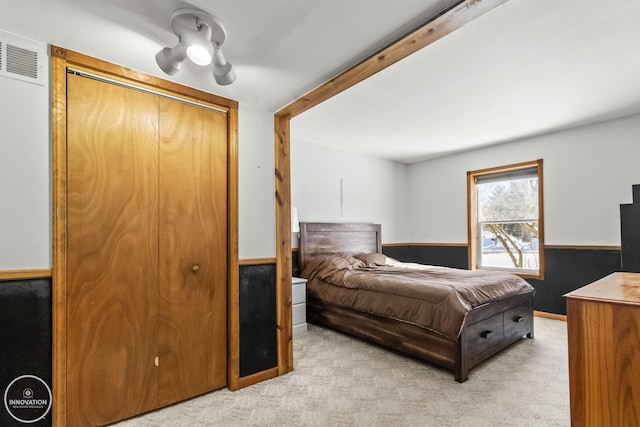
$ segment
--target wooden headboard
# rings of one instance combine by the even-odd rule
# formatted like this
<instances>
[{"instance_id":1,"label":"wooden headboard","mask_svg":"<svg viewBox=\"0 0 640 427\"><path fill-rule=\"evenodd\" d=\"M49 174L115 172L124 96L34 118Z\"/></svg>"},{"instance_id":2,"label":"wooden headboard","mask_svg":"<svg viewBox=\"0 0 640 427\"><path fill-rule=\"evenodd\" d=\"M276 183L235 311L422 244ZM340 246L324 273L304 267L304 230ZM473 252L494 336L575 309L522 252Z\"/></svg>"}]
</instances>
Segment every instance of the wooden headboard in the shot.
<instances>
[{"instance_id":1,"label":"wooden headboard","mask_svg":"<svg viewBox=\"0 0 640 427\"><path fill-rule=\"evenodd\" d=\"M361 253L382 253L381 234L381 225L369 223L310 223L300 222L300 246L299 253L300 269L302 270L307 260L316 255L342 254L349 255Z\"/></svg>"}]
</instances>

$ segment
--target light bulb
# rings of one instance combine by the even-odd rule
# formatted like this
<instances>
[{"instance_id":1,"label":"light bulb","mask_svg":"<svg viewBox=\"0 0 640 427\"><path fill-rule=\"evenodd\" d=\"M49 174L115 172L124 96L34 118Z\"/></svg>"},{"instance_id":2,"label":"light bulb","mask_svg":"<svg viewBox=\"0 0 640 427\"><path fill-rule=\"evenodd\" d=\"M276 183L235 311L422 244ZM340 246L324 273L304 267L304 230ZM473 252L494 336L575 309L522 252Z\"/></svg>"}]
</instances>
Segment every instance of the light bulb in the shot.
<instances>
[{"instance_id":1,"label":"light bulb","mask_svg":"<svg viewBox=\"0 0 640 427\"><path fill-rule=\"evenodd\" d=\"M198 65L205 66L211 63L212 57L209 51L204 47L200 45L191 45L187 47L186 53L190 60L194 63Z\"/></svg>"},{"instance_id":2,"label":"light bulb","mask_svg":"<svg viewBox=\"0 0 640 427\"><path fill-rule=\"evenodd\" d=\"M200 23L197 27L196 31L189 29L184 31L181 35L181 41L186 47L186 54L192 62L198 65L205 66L211 64L213 52L213 47L211 43L211 37L212 31L209 25L205 23Z\"/></svg>"}]
</instances>

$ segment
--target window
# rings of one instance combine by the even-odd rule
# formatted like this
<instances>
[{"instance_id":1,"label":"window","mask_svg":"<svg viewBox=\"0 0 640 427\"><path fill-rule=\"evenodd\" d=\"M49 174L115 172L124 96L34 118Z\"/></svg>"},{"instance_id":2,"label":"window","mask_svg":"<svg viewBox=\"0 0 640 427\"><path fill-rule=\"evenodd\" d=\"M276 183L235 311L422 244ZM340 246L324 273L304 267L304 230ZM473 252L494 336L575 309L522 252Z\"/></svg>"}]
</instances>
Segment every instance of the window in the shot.
<instances>
[{"instance_id":1,"label":"window","mask_svg":"<svg viewBox=\"0 0 640 427\"><path fill-rule=\"evenodd\" d=\"M542 160L468 172L469 269L501 270L513 272L527 278L543 279L544 272Z\"/></svg>"}]
</instances>

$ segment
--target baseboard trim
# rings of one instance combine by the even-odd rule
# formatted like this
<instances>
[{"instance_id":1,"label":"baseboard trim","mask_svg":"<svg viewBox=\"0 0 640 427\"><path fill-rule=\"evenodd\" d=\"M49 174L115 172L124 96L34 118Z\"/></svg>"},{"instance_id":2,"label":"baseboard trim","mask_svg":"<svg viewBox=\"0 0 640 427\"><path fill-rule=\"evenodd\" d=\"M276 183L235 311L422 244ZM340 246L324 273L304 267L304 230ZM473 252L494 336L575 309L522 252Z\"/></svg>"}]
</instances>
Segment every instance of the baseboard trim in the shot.
<instances>
[{"instance_id":1,"label":"baseboard trim","mask_svg":"<svg viewBox=\"0 0 640 427\"><path fill-rule=\"evenodd\" d=\"M622 250L620 246L613 246L591 245L553 245L545 244L545 249L558 249L581 250L597 250L618 251Z\"/></svg>"},{"instance_id":2,"label":"baseboard trim","mask_svg":"<svg viewBox=\"0 0 640 427\"><path fill-rule=\"evenodd\" d=\"M239 388L243 388L266 380L274 378L278 376L278 367L273 368L240 378L238 382Z\"/></svg>"},{"instance_id":3,"label":"baseboard trim","mask_svg":"<svg viewBox=\"0 0 640 427\"><path fill-rule=\"evenodd\" d=\"M0 270L0 281L18 280L52 278L52 269L27 269L25 270Z\"/></svg>"},{"instance_id":4,"label":"baseboard trim","mask_svg":"<svg viewBox=\"0 0 640 427\"><path fill-rule=\"evenodd\" d=\"M534 311L534 316L544 318L555 320L565 321L566 323L567 317L568 316L564 315L539 311Z\"/></svg>"},{"instance_id":5,"label":"baseboard trim","mask_svg":"<svg viewBox=\"0 0 640 427\"><path fill-rule=\"evenodd\" d=\"M240 266L247 265L258 265L271 264L275 264L276 262L276 258L255 258L253 259L243 259L239 260L239 264Z\"/></svg>"}]
</instances>

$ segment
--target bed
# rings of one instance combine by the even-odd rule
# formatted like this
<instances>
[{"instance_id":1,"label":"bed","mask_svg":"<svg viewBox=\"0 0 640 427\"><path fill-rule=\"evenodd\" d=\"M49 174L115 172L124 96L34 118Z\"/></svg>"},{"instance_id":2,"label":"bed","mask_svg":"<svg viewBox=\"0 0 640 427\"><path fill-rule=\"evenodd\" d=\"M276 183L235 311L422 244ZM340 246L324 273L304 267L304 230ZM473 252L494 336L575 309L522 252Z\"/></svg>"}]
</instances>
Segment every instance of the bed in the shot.
<instances>
[{"instance_id":1,"label":"bed","mask_svg":"<svg viewBox=\"0 0 640 427\"><path fill-rule=\"evenodd\" d=\"M301 223L299 257L301 275L307 279L307 319L310 323L331 328L437 365L454 372L455 381L466 382L471 369L500 351L525 337L534 338L532 301L534 290L527 282L512 274L472 271L399 262L382 254L381 225L360 223ZM435 282L426 287L424 276L435 275ZM407 307L406 313L400 312L402 307ZM507 281L504 286L497 282Z\"/></svg>"}]
</instances>

